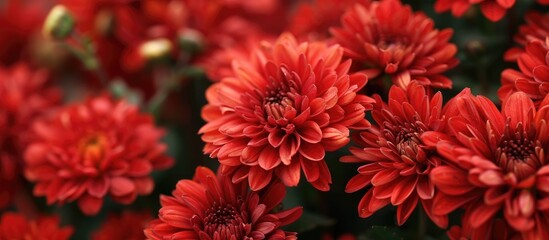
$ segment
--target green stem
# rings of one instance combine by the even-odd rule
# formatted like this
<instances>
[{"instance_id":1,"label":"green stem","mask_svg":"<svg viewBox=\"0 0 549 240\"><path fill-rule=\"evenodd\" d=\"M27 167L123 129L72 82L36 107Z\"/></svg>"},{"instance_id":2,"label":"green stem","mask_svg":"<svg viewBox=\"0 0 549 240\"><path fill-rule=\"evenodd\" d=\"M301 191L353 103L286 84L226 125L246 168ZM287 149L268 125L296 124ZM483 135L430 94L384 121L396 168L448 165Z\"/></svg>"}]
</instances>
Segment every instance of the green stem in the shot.
<instances>
[{"instance_id":1,"label":"green stem","mask_svg":"<svg viewBox=\"0 0 549 240\"><path fill-rule=\"evenodd\" d=\"M102 85L106 87L108 84L109 79L108 76L95 52L95 49L92 42L88 39L81 36L76 32L71 35L75 39L79 46L78 47L74 47L67 43L63 42L62 46L78 58L87 69L95 73ZM81 49L77 48L80 47Z\"/></svg>"}]
</instances>

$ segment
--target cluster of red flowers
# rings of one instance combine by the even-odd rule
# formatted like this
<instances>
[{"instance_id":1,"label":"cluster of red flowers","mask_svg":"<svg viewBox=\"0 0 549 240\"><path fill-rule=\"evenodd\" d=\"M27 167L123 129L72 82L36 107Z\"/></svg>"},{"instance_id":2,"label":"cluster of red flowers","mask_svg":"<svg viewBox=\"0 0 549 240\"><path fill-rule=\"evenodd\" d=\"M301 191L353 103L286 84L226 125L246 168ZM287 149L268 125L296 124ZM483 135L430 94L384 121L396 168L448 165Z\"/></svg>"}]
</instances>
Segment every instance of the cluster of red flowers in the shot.
<instances>
[{"instance_id":1,"label":"cluster of red flowers","mask_svg":"<svg viewBox=\"0 0 549 240\"><path fill-rule=\"evenodd\" d=\"M174 109L158 110L159 106L170 106L170 91L187 83L196 67L201 67L212 82L204 94L207 103L200 112L205 123L197 132L204 144L203 152L219 162L217 173L206 167L196 167L193 179L179 179L171 195L161 195L157 219L145 211L110 214L92 239L297 239L298 234L285 228L302 217L303 207L282 208L287 188L307 183L319 191L329 191L333 182L330 152L349 150L339 162L359 164L356 175L347 181L345 193L366 192L357 204L359 218L371 217L386 206L395 206L397 226L405 224L415 210L422 212L452 239L549 239L549 42L549 15L530 11L514 39L517 45L506 52L504 58L518 68L503 70L498 95L502 107L485 96L474 96L468 87L444 103L443 94L436 90L452 88L452 80L446 73L459 65L457 45L452 43L453 29L436 29L434 20L399 0L317 0L313 1L181 0L56 0L56 6L8 0L0 15L0 33L11 37L0 37L0 209L17 209L19 213L3 212L0 221L0 239L68 239L73 233L73 227L59 227L59 216L42 216L31 197L45 198L46 204L62 206L75 202L83 215L94 216L114 204L129 205L155 191L154 171L167 169L176 164L163 140L167 133L155 124L172 121ZM437 0L433 7L436 12L451 11L454 16L461 16L477 3L488 20L499 21L515 4L516 0ZM449 227L455 214L462 222ZM77 84L69 77L73 74L84 80ZM547 0L538 0L536 4L549 4ZM63 52L48 60L52 52Z\"/></svg>"}]
</instances>

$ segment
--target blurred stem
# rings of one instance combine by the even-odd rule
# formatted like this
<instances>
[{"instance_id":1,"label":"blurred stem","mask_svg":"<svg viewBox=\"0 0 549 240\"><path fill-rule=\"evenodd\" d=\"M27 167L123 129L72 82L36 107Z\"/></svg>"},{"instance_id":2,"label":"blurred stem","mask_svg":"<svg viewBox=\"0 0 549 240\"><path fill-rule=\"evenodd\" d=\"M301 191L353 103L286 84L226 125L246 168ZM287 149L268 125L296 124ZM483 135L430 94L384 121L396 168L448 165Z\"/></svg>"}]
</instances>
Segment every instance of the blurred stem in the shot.
<instances>
[{"instance_id":1,"label":"blurred stem","mask_svg":"<svg viewBox=\"0 0 549 240\"><path fill-rule=\"evenodd\" d=\"M486 71L486 65L483 61L479 61L477 65L476 70L477 79L479 80L480 84L480 93L477 93L483 95L487 95L489 91L490 85L487 72Z\"/></svg>"},{"instance_id":2,"label":"blurred stem","mask_svg":"<svg viewBox=\"0 0 549 240\"><path fill-rule=\"evenodd\" d=\"M154 79L156 83L158 89L150 100L147 106L147 110L154 115L157 115L162 105L172 90L176 88L179 84L180 80L183 76L187 75L190 70L187 66L190 60L190 56L181 51L176 61L175 67L171 69L166 69L161 67L154 75Z\"/></svg>"},{"instance_id":3,"label":"blurred stem","mask_svg":"<svg viewBox=\"0 0 549 240\"><path fill-rule=\"evenodd\" d=\"M422 207L418 207L418 228L417 239L420 240L425 239L427 230L427 219L426 214L423 208Z\"/></svg>"},{"instance_id":4,"label":"blurred stem","mask_svg":"<svg viewBox=\"0 0 549 240\"><path fill-rule=\"evenodd\" d=\"M180 78L185 74L185 70L181 71L179 68L171 70L171 69L160 68L154 75L154 78L157 84L157 90L153 96L150 100L147 106L147 110L154 115L157 115L162 105L172 90L176 88L179 84ZM182 70L187 68L182 67Z\"/></svg>"},{"instance_id":5,"label":"blurred stem","mask_svg":"<svg viewBox=\"0 0 549 240\"><path fill-rule=\"evenodd\" d=\"M75 47L70 44L66 42L62 42L62 46L66 49L73 55L79 59L85 67L87 69L93 72L97 77L103 86L107 86L109 78L104 69L96 54L95 49L93 42L89 39L80 35L75 31L72 36L78 45Z\"/></svg>"},{"instance_id":6,"label":"blurred stem","mask_svg":"<svg viewBox=\"0 0 549 240\"><path fill-rule=\"evenodd\" d=\"M17 191L14 197L14 201L15 207L18 211L19 212L30 218L34 218L38 216L39 214L38 208L34 202L33 200L33 196L27 191ZM17 189L24 189L24 185L23 187L19 182L17 185Z\"/></svg>"},{"instance_id":7,"label":"blurred stem","mask_svg":"<svg viewBox=\"0 0 549 240\"><path fill-rule=\"evenodd\" d=\"M154 115L156 115L160 109L161 106L166 99L168 95L172 88L166 87L166 85L163 85L157 90L149 102L147 108L148 111Z\"/></svg>"}]
</instances>

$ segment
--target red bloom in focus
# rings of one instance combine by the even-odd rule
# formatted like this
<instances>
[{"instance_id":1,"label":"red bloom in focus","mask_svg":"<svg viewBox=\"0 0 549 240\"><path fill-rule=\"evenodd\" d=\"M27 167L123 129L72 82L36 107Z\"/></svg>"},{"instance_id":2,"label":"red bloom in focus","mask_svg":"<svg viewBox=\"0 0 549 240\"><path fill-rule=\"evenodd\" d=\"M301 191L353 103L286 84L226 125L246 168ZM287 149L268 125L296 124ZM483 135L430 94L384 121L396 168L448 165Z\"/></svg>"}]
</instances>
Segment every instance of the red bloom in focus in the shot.
<instances>
[{"instance_id":1,"label":"red bloom in focus","mask_svg":"<svg viewBox=\"0 0 549 240\"><path fill-rule=\"evenodd\" d=\"M549 239L549 204L549 163L549 129L547 125L549 118L549 94L537 109L531 99L522 92L512 94L503 104L501 113L489 99L481 96L474 97L470 94L470 90L466 89L446 105L450 138L438 132L425 132L425 138L436 147L439 154L444 157L447 165L435 167L431 172L431 178L438 190L433 202L433 213L446 215L462 205L465 209L463 224L465 229L472 229L478 237L472 239L483 239L490 234L488 224L497 217L502 216L506 223L522 235L523 239Z\"/></svg>"},{"instance_id":2,"label":"red bloom in focus","mask_svg":"<svg viewBox=\"0 0 549 240\"><path fill-rule=\"evenodd\" d=\"M48 204L77 201L80 208L86 215L94 215L99 211L103 203L103 199L107 194L115 201L125 204L133 202L137 196L149 194L153 189L154 183L150 175L154 169L168 168L172 163L172 159L165 155L166 145L159 143L160 139L163 135L163 131L155 127L151 116L139 113L138 108L123 101L115 102L106 97L97 97L89 100L85 103L67 107L47 121L40 121L35 124L34 129L37 135L37 139L29 145L25 152L25 158L26 164L25 175L29 181L36 183L34 190L35 196L46 196Z\"/></svg>"},{"instance_id":3,"label":"red bloom in focus","mask_svg":"<svg viewBox=\"0 0 549 240\"><path fill-rule=\"evenodd\" d=\"M159 218L151 222L149 227L144 230L148 239L259 239L297 239L294 233L287 233L279 228L296 220L302 215L302 208L298 207L273 213L273 209L281 203L286 193L284 185L278 182L274 183L261 192L250 192L244 183L232 183L229 177L215 174L207 168L198 166L193 180L182 180L177 183L176 188L172 193L173 196L161 196L161 203L162 207L159 211Z\"/></svg>"},{"instance_id":4,"label":"red bloom in focus","mask_svg":"<svg viewBox=\"0 0 549 240\"><path fill-rule=\"evenodd\" d=\"M513 93L518 91L526 93L528 97L532 98L537 105L549 92L549 58L545 57L549 54L549 47L545 41L532 41L526 45L525 53L520 54L520 56L517 61L520 71L512 69L503 70L501 79L502 85L498 91L498 95L501 100L504 101Z\"/></svg>"},{"instance_id":5,"label":"red bloom in focus","mask_svg":"<svg viewBox=\"0 0 549 240\"><path fill-rule=\"evenodd\" d=\"M480 4L480 8L485 17L492 21L498 21L502 19L505 15L508 9L514 6L516 0L438 0L435 4L435 11L439 12L443 12L451 10L452 14L457 17L461 17L472 5L476 4Z\"/></svg>"},{"instance_id":6,"label":"red bloom in focus","mask_svg":"<svg viewBox=\"0 0 549 240\"><path fill-rule=\"evenodd\" d=\"M286 186L296 186L299 182L302 169L308 181L318 189L327 191L331 182L331 175L324 159L325 151L334 151L348 144L349 129L365 129L370 125L365 118L365 110L369 107L372 100L365 96L355 94L367 83L367 77L361 74L347 75L351 61L342 62L343 51L338 45L330 47L321 42L305 43L299 44L291 34L283 34L273 45L263 41L262 48L256 49L247 61L243 60L233 62L234 77L228 77L210 87L206 94L209 104L203 108L202 116L208 123L199 130L206 145L203 151L220 160L222 172L231 176L234 183L247 179L252 190L259 190L265 187L274 176L281 179Z\"/></svg>"},{"instance_id":7,"label":"red bloom in focus","mask_svg":"<svg viewBox=\"0 0 549 240\"><path fill-rule=\"evenodd\" d=\"M0 220L0 240L29 239L52 240L68 240L73 232L72 227L67 227L59 228L59 218L55 216L45 217L40 217L34 220L29 220L20 214L7 212L3 214Z\"/></svg>"},{"instance_id":8,"label":"red bloom in focus","mask_svg":"<svg viewBox=\"0 0 549 240\"><path fill-rule=\"evenodd\" d=\"M528 12L525 17L526 24L520 26L519 31L514 37L515 42L519 44L519 47L515 47L510 49L505 53L504 57L506 61L516 61L525 50L524 49L529 42L534 41L538 41L545 42L547 37L549 36L549 14L543 14L536 12Z\"/></svg>"},{"instance_id":9,"label":"red bloom in focus","mask_svg":"<svg viewBox=\"0 0 549 240\"><path fill-rule=\"evenodd\" d=\"M151 215L147 212L124 212L121 214L112 214L107 217L106 221L101 225L100 229L93 233L92 240L108 240L115 239L136 240L140 240L144 239L143 229L147 226L147 222L152 219Z\"/></svg>"},{"instance_id":10,"label":"red bloom in focus","mask_svg":"<svg viewBox=\"0 0 549 240\"><path fill-rule=\"evenodd\" d=\"M363 70L371 78L380 77L383 73L391 76L394 84L405 88L411 80L416 80L422 84L440 88L450 88L452 84L450 79L441 74L457 65L458 61L455 57L457 50L456 46L448 42L453 34L452 29L446 29L441 31L434 29L434 22L422 13L414 13L409 5L404 5L396 0L385 0L363 5L358 4L348 10L341 19L343 28L331 29L336 41L345 48L345 54L352 59L358 70Z\"/></svg>"},{"instance_id":11,"label":"red bloom in focus","mask_svg":"<svg viewBox=\"0 0 549 240\"><path fill-rule=\"evenodd\" d=\"M365 187L372 185L362 199L358 205L359 215L364 218L370 216L383 207L390 204L397 207L397 221L400 226L408 219L419 201L427 213L436 224L445 228L447 224L447 217L433 215L431 211L432 199L435 193L434 185L429 178L430 170L441 164L435 148L425 146L421 138L423 133L427 131L440 131L444 126L444 118L441 113L442 105L442 96L440 91L430 98L424 87L413 81L405 90L395 85L390 89L388 104L383 103L380 97L376 96L377 102L371 114L377 124L362 132L354 140L360 147L351 147L352 156L346 156L340 159L344 162L354 162L366 164L358 168L359 173L348 182L346 192L354 192Z\"/></svg>"},{"instance_id":12,"label":"red bloom in focus","mask_svg":"<svg viewBox=\"0 0 549 240\"><path fill-rule=\"evenodd\" d=\"M29 129L33 121L40 117L59 103L61 97L58 89L47 87L48 74L42 70L33 70L24 64L17 64L8 68L0 68L0 187L0 208L3 208L10 204L20 175L22 159L22 153L31 136Z\"/></svg>"}]
</instances>

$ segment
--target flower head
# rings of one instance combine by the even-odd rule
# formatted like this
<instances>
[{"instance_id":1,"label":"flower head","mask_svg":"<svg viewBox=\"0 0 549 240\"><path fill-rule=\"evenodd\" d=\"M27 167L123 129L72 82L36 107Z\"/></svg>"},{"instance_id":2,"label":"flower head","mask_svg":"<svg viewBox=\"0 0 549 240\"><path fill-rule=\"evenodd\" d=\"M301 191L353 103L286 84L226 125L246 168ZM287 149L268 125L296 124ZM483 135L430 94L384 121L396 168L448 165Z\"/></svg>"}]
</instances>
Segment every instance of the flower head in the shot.
<instances>
[{"instance_id":1,"label":"flower head","mask_svg":"<svg viewBox=\"0 0 549 240\"><path fill-rule=\"evenodd\" d=\"M435 148L425 146L421 138L423 133L429 131L440 131L444 126L444 118L441 113L442 103L442 96L440 92L436 93L433 97L429 97L424 87L413 81L406 89L394 86L390 89L388 104L383 103L379 96L372 112L373 117L376 123L369 129L363 131L354 139L358 146L349 149L354 155L342 157L342 162L350 162L365 163L357 169L359 173L347 183L346 192L354 192L366 187L371 186L358 205L359 215L367 218L383 207L390 204L397 207L397 221L400 226L407 220L419 202L433 221L443 228L447 225L447 217L435 216L431 211L432 199L435 193L434 185L429 178L429 172L441 163Z\"/></svg>"},{"instance_id":2,"label":"flower head","mask_svg":"<svg viewBox=\"0 0 549 240\"><path fill-rule=\"evenodd\" d=\"M471 227L466 225L464 227L458 226L452 226L447 232L448 237L452 240L482 239L504 240L513 239L520 239L520 235L504 221L501 219L492 219L488 221L484 225L477 229L471 229Z\"/></svg>"},{"instance_id":3,"label":"flower head","mask_svg":"<svg viewBox=\"0 0 549 240\"><path fill-rule=\"evenodd\" d=\"M372 79L385 73L391 77L394 84L404 87L412 80L416 80L422 84L440 88L450 88L452 84L451 80L441 74L457 65L458 61L455 57L458 48L453 44L449 43L452 33L451 28L440 31L434 28L434 22L422 13L414 13L410 7L396 0L385 0L368 4L357 4L346 11L341 20L343 26L331 30L337 42L345 48L345 54L353 60L357 70L362 70Z\"/></svg>"},{"instance_id":4,"label":"flower head","mask_svg":"<svg viewBox=\"0 0 549 240\"><path fill-rule=\"evenodd\" d=\"M274 178L280 178L286 186L296 186L299 181L302 169L308 181L319 190L328 190L331 179L330 173L324 158L326 151L334 151L348 143L349 128L362 130L370 125L364 118L365 111L370 105L372 99L356 93L367 83L367 76L360 74L348 75L350 61L342 61L343 50L338 45L330 46L322 42L303 43L299 44L291 34L284 34L274 43L263 42L261 48L254 50L249 59L232 62L235 76L226 78L210 87L206 93L209 104L203 108L202 116L208 123L199 130L206 144L204 151L220 161L223 173L231 176L234 183L247 179L252 190L261 190Z\"/></svg>"},{"instance_id":5,"label":"flower head","mask_svg":"<svg viewBox=\"0 0 549 240\"><path fill-rule=\"evenodd\" d=\"M0 240L25 239L57 240L68 240L73 232L73 227L59 227L59 218L55 216L45 216L32 220L26 219L23 215L15 213L8 212L3 214L0 220Z\"/></svg>"},{"instance_id":6,"label":"flower head","mask_svg":"<svg viewBox=\"0 0 549 240\"><path fill-rule=\"evenodd\" d=\"M302 210L299 206L282 212L274 210L282 201L286 192L284 185L278 182L271 185L262 192L250 192L244 183L233 183L228 177L215 174L206 167L197 167L193 180L182 180L178 182L171 196L161 196L161 203L162 207L159 211L159 218L151 222L149 227L144 230L148 239L172 239L176 238L187 239L247 239L251 240L264 239L296 239L295 234L283 231L279 228L293 222L301 216Z\"/></svg>"},{"instance_id":7,"label":"flower head","mask_svg":"<svg viewBox=\"0 0 549 240\"><path fill-rule=\"evenodd\" d=\"M529 42L534 41L538 41L545 42L547 37L549 36L549 14L542 14L538 12L530 12L525 15L526 24L519 26L519 32L514 35L514 41L520 46L509 49L504 56L505 60L510 61L516 61L525 50L524 49Z\"/></svg>"},{"instance_id":8,"label":"flower head","mask_svg":"<svg viewBox=\"0 0 549 240\"><path fill-rule=\"evenodd\" d=\"M525 52L520 55L517 60L520 71L512 69L507 69L502 72L501 81L502 85L498 91L498 95L501 100L504 101L514 92L523 92L537 104L549 93L549 59L545 57L549 54L549 44L544 41L531 41L526 45Z\"/></svg>"},{"instance_id":9,"label":"flower head","mask_svg":"<svg viewBox=\"0 0 549 240\"><path fill-rule=\"evenodd\" d=\"M97 213L101 207L105 196L110 196L113 200L125 204L133 202L138 195L149 194L153 189L154 183L150 175L153 170L169 167L173 160L165 155L166 145L159 142L163 135L163 131L155 127L151 116L139 113L138 108L123 101L114 101L107 97L95 97L83 103L64 108L50 119L37 122L34 127L37 137L25 151L25 160L26 164L25 175L28 180L36 183L34 190L35 196L46 196L48 204L77 201L80 208L85 214L92 215Z\"/></svg>"},{"instance_id":10,"label":"flower head","mask_svg":"<svg viewBox=\"0 0 549 240\"><path fill-rule=\"evenodd\" d=\"M486 229L485 224L497 217L503 216L504 221L526 239L548 239L549 215L547 200L549 195L548 183L549 179L549 130L547 123L549 116L549 95L537 109L525 93L518 92L511 95L503 104L501 113L490 100L481 96L472 96L468 89L461 93L447 104L445 113L449 117L448 124L450 138L440 138L440 133L430 132L424 137L432 139L438 138L443 140L438 142L428 141L436 145L439 154L444 158L446 164L434 168L431 172L431 178L438 190L433 202L433 213L438 214L447 214L460 206L466 208L463 223L465 229L469 228L473 230Z\"/></svg>"},{"instance_id":11,"label":"flower head","mask_svg":"<svg viewBox=\"0 0 549 240\"><path fill-rule=\"evenodd\" d=\"M512 8L517 0L438 0L435 4L435 11L440 12L451 11L454 16L461 17L469 8L475 4L480 4L480 8L485 17L492 21L498 21L502 19L505 15L508 9Z\"/></svg>"},{"instance_id":12,"label":"flower head","mask_svg":"<svg viewBox=\"0 0 549 240\"><path fill-rule=\"evenodd\" d=\"M43 70L33 70L25 64L20 63L8 68L0 68L0 185L2 186L0 190L0 209L10 204L14 193L17 189L16 184L20 177L22 161L22 156L24 148L32 137L32 133L29 130L32 122L41 117L57 105L60 101L61 97L58 89L54 88L48 86L48 74Z\"/></svg>"},{"instance_id":13,"label":"flower head","mask_svg":"<svg viewBox=\"0 0 549 240\"><path fill-rule=\"evenodd\" d=\"M325 39L330 37L329 30L332 27L338 26L341 15L345 12L346 9L360 2L366 3L371 1L369 0L316 0L312 2L302 2L297 6L288 27L290 32L291 32L300 38L302 37L308 39Z\"/></svg>"},{"instance_id":14,"label":"flower head","mask_svg":"<svg viewBox=\"0 0 549 240\"><path fill-rule=\"evenodd\" d=\"M101 226L99 230L95 231L92 236L92 240L106 240L115 239L138 240L142 240L144 237L143 229L146 227L148 221L152 219L152 216L147 212L131 212L127 211L120 214L113 214L109 215L105 221Z\"/></svg>"}]
</instances>

